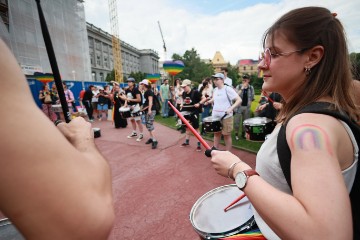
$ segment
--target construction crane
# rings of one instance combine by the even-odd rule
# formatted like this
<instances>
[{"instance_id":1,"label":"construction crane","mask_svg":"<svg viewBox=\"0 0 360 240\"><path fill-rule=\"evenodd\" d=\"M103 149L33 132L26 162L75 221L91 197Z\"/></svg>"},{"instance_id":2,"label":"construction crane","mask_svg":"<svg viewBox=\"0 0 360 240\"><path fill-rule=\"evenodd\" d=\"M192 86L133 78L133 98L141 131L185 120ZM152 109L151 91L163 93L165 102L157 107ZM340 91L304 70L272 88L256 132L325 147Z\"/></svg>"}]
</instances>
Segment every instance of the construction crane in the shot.
<instances>
[{"instance_id":1,"label":"construction crane","mask_svg":"<svg viewBox=\"0 0 360 240\"><path fill-rule=\"evenodd\" d=\"M123 82L122 60L121 55L121 45L118 30L118 25L117 4L117 0L108 0L110 17L110 21L112 34L112 47L113 57L114 67L115 77L115 81L120 83Z\"/></svg>"},{"instance_id":2,"label":"construction crane","mask_svg":"<svg viewBox=\"0 0 360 240\"><path fill-rule=\"evenodd\" d=\"M159 20L158 23L158 24L161 35L163 41L164 55L164 62L166 60L167 56L166 52L167 54L167 52L165 43L162 31Z\"/></svg>"}]
</instances>

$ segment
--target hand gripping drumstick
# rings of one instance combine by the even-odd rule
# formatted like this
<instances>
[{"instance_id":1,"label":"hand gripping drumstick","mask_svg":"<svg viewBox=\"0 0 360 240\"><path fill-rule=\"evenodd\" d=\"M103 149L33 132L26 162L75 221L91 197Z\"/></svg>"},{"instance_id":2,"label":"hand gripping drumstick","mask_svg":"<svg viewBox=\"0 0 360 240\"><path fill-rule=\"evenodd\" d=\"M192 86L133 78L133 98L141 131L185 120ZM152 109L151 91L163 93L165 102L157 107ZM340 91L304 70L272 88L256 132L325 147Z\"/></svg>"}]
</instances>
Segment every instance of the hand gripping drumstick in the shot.
<instances>
[{"instance_id":1,"label":"hand gripping drumstick","mask_svg":"<svg viewBox=\"0 0 360 240\"><path fill-rule=\"evenodd\" d=\"M211 148L207 143L200 135L191 125L185 117L172 105L170 101L168 101L169 106L171 107L178 116L185 124L199 141L206 149L205 154L207 157L211 157L211 151L216 149L215 147Z\"/></svg>"},{"instance_id":2,"label":"hand gripping drumstick","mask_svg":"<svg viewBox=\"0 0 360 240\"><path fill-rule=\"evenodd\" d=\"M211 151L213 150L217 150L215 147L211 148L191 125L185 117L172 105L170 101L168 101L168 103L170 106L178 116L185 124L191 131L194 135L201 143L206 149L205 154L207 157L211 157ZM247 195L243 194L241 196L236 199L231 203L224 209L225 212L232 206L238 202ZM226 114L222 117L224 118L226 115Z\"/></svg>"},{"instance_id":3,"label":"hand gripping drumstick","mask_svg":"<svg viewBox=\"0 0 360 240\"><path fill-rule=\"evenodd\" d=\"M53 47L50 36L47 26L45 18L40 4L40 0L35 0L37 5L40 23L43 36L50 63L53 73L55 84L57 88L60 101L64 115L64 117L67 124L71 121L71 116L67 103L60 74L56 59L55 53ZM94 128L93 129L95 138L100 137L100 129ZM62 120L57 120L53 123L57 126L61 121Z\"/></svg>"},{"instance_id":4,"label":"hand gripping drumstick","mask_svg":"<svg viewBox=\"0 0 360 240\"><path fill-rule=\"evenodd\" d=\"M71 115L67 104L65 95L59 70L56 59L55 54L46 22L40 3L40 0L36 0L41 27L44 40L50 63L53 73L55 83L57 88L60 101L64 115L66 123L69 123L71 120Z\"/></svg>"}]
</instances>

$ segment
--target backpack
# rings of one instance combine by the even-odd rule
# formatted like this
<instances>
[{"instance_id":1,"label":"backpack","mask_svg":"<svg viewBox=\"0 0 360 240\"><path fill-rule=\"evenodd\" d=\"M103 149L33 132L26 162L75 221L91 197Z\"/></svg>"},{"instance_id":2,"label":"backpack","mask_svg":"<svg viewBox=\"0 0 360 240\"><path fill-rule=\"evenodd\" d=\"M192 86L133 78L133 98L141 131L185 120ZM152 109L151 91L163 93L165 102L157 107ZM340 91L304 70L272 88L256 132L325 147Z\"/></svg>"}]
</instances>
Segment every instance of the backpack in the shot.
<instances>
[{"instance_id":1,"label":"backpack","mask_svg":"<svg viewBox=\"0 0 360 240\"><path fill-rule=\"evenodd\" d=\"M360 148L360 127L355 121L351 119L344 113L335 110L331 110L330 107L334 105L329 103L323 102L318 102L309 105L305 107L293 115L292 117L298 114L303 113L315 113L329 115L345 122L350 128L353 133L357 143ZM284 174L286 180L291 190L291 171L290 167L291 163L291 153L288 145L286 139L286 124L283 124L280 129L277 140L277 151L279 159L280 165ZM353 239L360 239L360 170L359 172L360 165L358 159L358 165L353 186L350 193L350 199L352 208L353 226Z\"/></svg>"}]
</instances>

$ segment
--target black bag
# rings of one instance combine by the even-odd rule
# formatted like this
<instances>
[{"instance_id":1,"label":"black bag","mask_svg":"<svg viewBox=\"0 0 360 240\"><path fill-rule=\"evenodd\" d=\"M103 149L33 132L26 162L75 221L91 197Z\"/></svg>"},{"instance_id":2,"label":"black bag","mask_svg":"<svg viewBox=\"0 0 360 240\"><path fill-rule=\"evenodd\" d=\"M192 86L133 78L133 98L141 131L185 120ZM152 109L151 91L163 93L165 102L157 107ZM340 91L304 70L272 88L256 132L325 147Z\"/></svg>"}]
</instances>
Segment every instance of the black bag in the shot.
<instances>
[{"instance_id":1,"label":"black bag","mask_svg":"<svg viewBox=\"0 0 360 240\"><path fill-rule=\"evenodd\" d=\"M159 101L157 96L154 95L153 98L153 104L155 108L156 112L156 114L159 114L161 109L161 105ZM166 104L168 103L163 103Z\"/></svg>"},{"instance_id":2,"label":"black bag","mask_svg":"<svg viewBox=\"0 0 360 240\"><path fill-rule=\"evenodd\" d=\"M332 104L324 102L318 102L309 105L305 107L295 114L294 116L301 113L317 113L322 114L329 115L345 122L349 126L355 137L358 146L360 146L360 126L353 120L343 113L329 109ZM286 181L291 189L291 152L287 143L286 138L286 124L281 126L278 136L277 141L277 151L281 167L284 174ZM351 188L350 197L352 209L353 225L353 239L360 239L360 172L359 170L360 166L358 165L356 174L352 189Z\"/></svg>"}]
</instances>

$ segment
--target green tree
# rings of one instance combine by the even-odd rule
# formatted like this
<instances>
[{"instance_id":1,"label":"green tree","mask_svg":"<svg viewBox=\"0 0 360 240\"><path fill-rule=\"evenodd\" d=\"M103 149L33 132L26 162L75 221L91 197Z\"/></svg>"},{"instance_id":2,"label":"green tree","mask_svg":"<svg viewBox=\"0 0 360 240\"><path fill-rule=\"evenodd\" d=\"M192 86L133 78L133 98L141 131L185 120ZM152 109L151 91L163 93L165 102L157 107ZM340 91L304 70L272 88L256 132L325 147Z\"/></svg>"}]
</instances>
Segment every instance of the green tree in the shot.
<instances>
[{"instance_id":1,"label":"green tree","mask_svg":"<svg viewBox=\"0 0 360 240\"><path fill-rule=\"evenodd\" d=\"M240 78L238 70L238 67L236 66L232 66L229 62L227 68L228 68L228 72L227 76L232 79L232 83L235 88L240 82Z\"/></svg>"},{"instance_id":2,"label":"green tree","mask_svg":"<svg viewBox=\"0 0 360 240\"><path fill-rule=\"evenodd\" d=\"M360 80L360 53L356 53L354 52L350 54L350 58L352 66L352 70L353 78L359 80Z\"/></svg>"},{"instance_id":3,"label":"green tree","mask_svg":"<svg viewBox=\"0 0 360 240\"><path fill-rule=\"evenodd\" d=\"M185 55L181 56L178 54L173 54L172 59L175 60L180 60L184 63L185 67L184 67L183 71L176 75L175 74L175 78L188 79L194 82L195 87L196 86L206 77L213 75L213 68L211 64L204 63L197 52L193 47L191 50L187 50L184 54Z\"/></svg>"},{"instance_id":4,"label":"green tree","mask_svg":"<svg viewBox=\"0 0 360 240\"><path fill-rule=\"evenodd\" d=\"M129 78L130 77L134 78L137 83L138 83L144 79L145 79L147 74L139 71L140 72L132 72L129 74Z\"/></svg>"},{"instance_id":5,"label":"green tree","mask_svg":"<svg viewBox=\"0 0 360 240\"><path fill-rule=\"evenodd\" d=\"M107 75L105 79L106 82L114 81L115 79L115 70L114 69L108 74Z\"/></svg>"}]
</instances>

